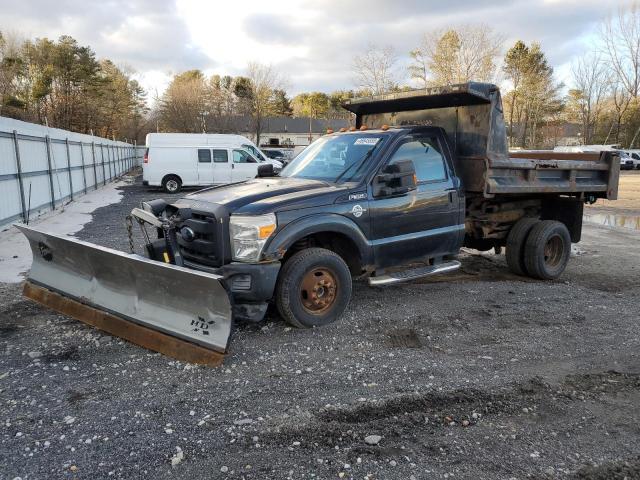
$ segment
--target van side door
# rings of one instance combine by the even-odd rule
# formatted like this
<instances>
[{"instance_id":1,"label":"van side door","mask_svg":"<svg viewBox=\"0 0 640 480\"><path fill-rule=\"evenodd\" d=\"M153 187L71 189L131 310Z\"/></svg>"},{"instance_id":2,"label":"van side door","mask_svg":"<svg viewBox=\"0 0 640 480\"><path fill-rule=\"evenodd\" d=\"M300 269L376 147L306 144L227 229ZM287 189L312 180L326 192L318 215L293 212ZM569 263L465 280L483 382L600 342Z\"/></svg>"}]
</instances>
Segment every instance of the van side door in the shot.
<instances>
[{"instance_id":1,"label":"van side door","mask_svg":"<svg viewBox=\"0 0 640 480\"><path fill-rule=\"evenodd\" d=\"M459 187L460 183L455 176L447 145L437 132L414 132L402 138L392 151L389 158L381 167L380 171L387 165L400 161L409 160L413 162L417 179L417 188L404 194L378 198L373 197L369 203L372 230L371 241L374 251L376 266L383 268L450 254L457 253L464 226L461 222L460 210L464 208L464 201L460 194Z\"/></svg>"},{"instance_id":2,"label":"van side door","mask_svg":"<svg viewBox=\"0 0 640 480\"><path fill-rule=\"evenodd\" d=\"M254 178L257 174L258 161L250 153L243 149L233 149L232 153L233 157L232 171L231 176L232 182L240 182L249 179Z\"/></svg>"},{"instance_id":3,"label":"van side door","mask_svg":"<svg viewBox=\"0 0 640 480\"><path fill-rule=\"evenodd\" d=\"M232 166L230 160L231 155L229 149L225 148L212 148L213 170L213 184L227 184L232 182Z\"/></svg>"},{"instance_id":4,"label":"van side door","mask_svg":"<svg viewBox=\"0 0 640 480\"><path fill-rule=\"evenodd\" d=\"M197 167L198 185L209 185L213 184L213 166L211 154L211 150L208 148L197 148Z\"/></svg>"}]
</instances>

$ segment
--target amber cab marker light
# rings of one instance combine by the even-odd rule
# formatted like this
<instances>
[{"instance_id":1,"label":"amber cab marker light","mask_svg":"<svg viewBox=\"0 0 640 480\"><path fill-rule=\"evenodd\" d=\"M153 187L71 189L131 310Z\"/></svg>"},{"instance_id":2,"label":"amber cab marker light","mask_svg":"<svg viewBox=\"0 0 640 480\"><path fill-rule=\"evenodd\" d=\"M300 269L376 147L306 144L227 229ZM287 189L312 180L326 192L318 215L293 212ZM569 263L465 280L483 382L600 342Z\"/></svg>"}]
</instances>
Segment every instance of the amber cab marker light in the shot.
<instances>
[{"instance_id":1,"label":"amber cab marker light","mask_svg":"<svg viewBox=\"0 0 640 480\"><path fill-rule=\"evenodd\" d=\"M368 129L367 125L362 125L360 128L361 131L364 131Z\"/></svg>"},{"instance_id":2,"label":"amber cab marker light","mask_svg":"<svg viewBox=\"0 0 640 480\"><path fill-rule=\"evenodd\" d=\"M328 128L326 132L326 134L333 134L334 132L334 130L330 128Z\"/></svg>"},{"instance_id":3,"label":"amber cab marker light","mask_svg":"<svg viewBox=\"0 0 640 480\"><path fill-rule=\"evenodd\" d=\"M356 131L356 128L352 126L352 127L349 128L349 131L354 132L352 131Z\"/></svg>"},{"instance_id":4,"label":"amber cab marker light","mask_svg":"<svg viewBox=\"0 0 640 480\"><path fill-rule=\"evenodd\" d=\"M385 131L389 129L389 125L385 125L387 124L381 126L381 130Z\"/></svg>"},{"instance_id":5,"label":"amber cab marker light","mask_svg":"<svg viewBox=\"0 0 640 480\"><path fill-rule=\"evenodd\" d=\"M340 132L342 133L347 131L348 130L344 127L340 128L339 132Z\"/></svg>"}]
</instances>

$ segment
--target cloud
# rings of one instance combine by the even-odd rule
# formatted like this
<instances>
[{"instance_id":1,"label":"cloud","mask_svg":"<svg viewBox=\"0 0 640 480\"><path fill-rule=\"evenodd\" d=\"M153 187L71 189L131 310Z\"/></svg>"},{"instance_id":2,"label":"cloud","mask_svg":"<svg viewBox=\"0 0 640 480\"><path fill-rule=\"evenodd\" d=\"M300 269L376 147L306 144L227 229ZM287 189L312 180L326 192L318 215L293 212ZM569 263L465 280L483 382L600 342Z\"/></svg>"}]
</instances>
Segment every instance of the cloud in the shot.
<instances>
[{"instance_id":1,"label":"cloud","mask_svg":"<svg viewBox=\"0 0 640 480\"><path fill-rule=\"evenodd\" d=\"M399 73L404 75L409 52L426 32L467 23L485 23L505 37L505 50L518 39L540 42L550 62L560 74L568 72L567 65L587 48L586 41L600 22L618 6L628 4L628 0L449 0L445 2L371 0L365 1L323 0L245 0L241 2L216 2L196 0L106 0L90 4L84 0L32 1L15 3L0 16L0 30L18 30L27 38L70 34L84 45L90 45L100 57L109 57L118 64L127 64L134 68L146 88L162 90L173 73L198 67L206 72L235 75L242 74L249 60L271 64L288 78L292 93L308 90L328 91L353 87L352 60L370 43L393 46L399 57Z\"/></svg>"},{"instance_id":2,"label":"cloud","mask_svg":"<svg viewBox=\"0 0 640 480\"><path fill-rule=\"evenodd\" d=\"M109 58L118 64L127 64L139 71L154 70L178 71L189 68L211 68L216 63L191 42L191 35L186 25L177 14L173 0L110 0L98 2L88 2L84 0L59 0L55 2L44 0L31 0L27 2L15 2L10 9L4 9L0 21L0 30L15 31L28 38L43 37L55 39L62 35L72 35L81 45L89 45L97 54L98 58Z\"/></svg>"}]
</instances>

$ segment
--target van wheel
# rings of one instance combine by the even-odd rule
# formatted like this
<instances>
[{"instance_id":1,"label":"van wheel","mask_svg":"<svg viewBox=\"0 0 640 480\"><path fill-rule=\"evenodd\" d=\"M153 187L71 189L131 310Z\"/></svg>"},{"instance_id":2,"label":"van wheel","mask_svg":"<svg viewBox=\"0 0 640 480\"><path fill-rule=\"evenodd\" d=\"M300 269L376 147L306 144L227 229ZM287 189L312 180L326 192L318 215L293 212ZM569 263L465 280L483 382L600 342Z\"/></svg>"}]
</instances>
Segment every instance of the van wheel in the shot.
<instances>
[{"instance_id":1,"label":"van wheel","mask_svg":"<svg viewBox=\"0 0 640 480\"><path fill-rule=\"evenodd\" d=\"M538 223L531 230L525 244L524 259L527 272L531 277L542 279L554 279L561 275L565 269L570 256L571 244L571 240L569 232L567 228L563 223L552 220L547 220Z\"/></svg>"},{"instance_id":2,"label":"van wheel","mask_svg":"<svg viewBox=\"0 0 640 480\"><path fill-rule=\"evenodd\" d=\"M281 315L288 323L299 328L307 328L323 326L336 321L345 310L351 297L352 285L351 275L347 265L341 257L332 251L321 248L309 248L296 253L286 262L281 271L276 289L276 304Z\"/></svg>"},{"instance_id":3,"label":"van wheel","mask_svg":"<svg viewBox=\"0 0 640 480\"><path fill-rule=\"evenodd\" d=\"M509 232L507 239L506 250L506 259L509 269L515 274L522 276L527 274L526 268L524 262L524 253L525 243L529 233L538 220L534 218L527 217L519 219Z\"/></svg>"},{"instance_id":4,"label":"van wheel","mask_svg":"<svg viewBox=\"0 0 640 480\"><path fill-rule=\"evenodd\" d=\"M163 178L162 184L163 190L167 193L176 193L180 191L182 185L181 181L179 177L175 175L168 175Z\"/></svg>"}]
</instances>

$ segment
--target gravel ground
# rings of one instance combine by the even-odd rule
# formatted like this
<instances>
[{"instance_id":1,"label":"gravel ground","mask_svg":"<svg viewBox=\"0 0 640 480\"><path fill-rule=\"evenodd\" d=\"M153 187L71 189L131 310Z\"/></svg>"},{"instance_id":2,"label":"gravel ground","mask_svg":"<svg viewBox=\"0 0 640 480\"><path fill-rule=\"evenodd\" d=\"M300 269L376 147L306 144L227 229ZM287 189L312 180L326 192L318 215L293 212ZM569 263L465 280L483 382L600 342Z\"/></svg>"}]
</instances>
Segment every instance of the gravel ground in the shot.
<instances>
[{"instance_id":1,"label":"gravel ground","mask_svg":"<svg viewBox=\"0 0 640 480\"><path fill-rule=\"evenodd\" d=\"M352 303L341 322L324 328L305 331L290 328L273 313L263 324L238 325L223 368L195 367L152 353L22 299L19 285L0 285L0 479L115 478L355 479L511 478L640 479L640 233L588 225L566 273L557 283L532 281L509 275L502 256L463 253L461 272L429 281L376 289L356 282ZM123 216L142 200L162 196L136 185L124 187L125 197L118 206L99 209L78 238L127 250Z\"/></svg>"}]
</instances>

